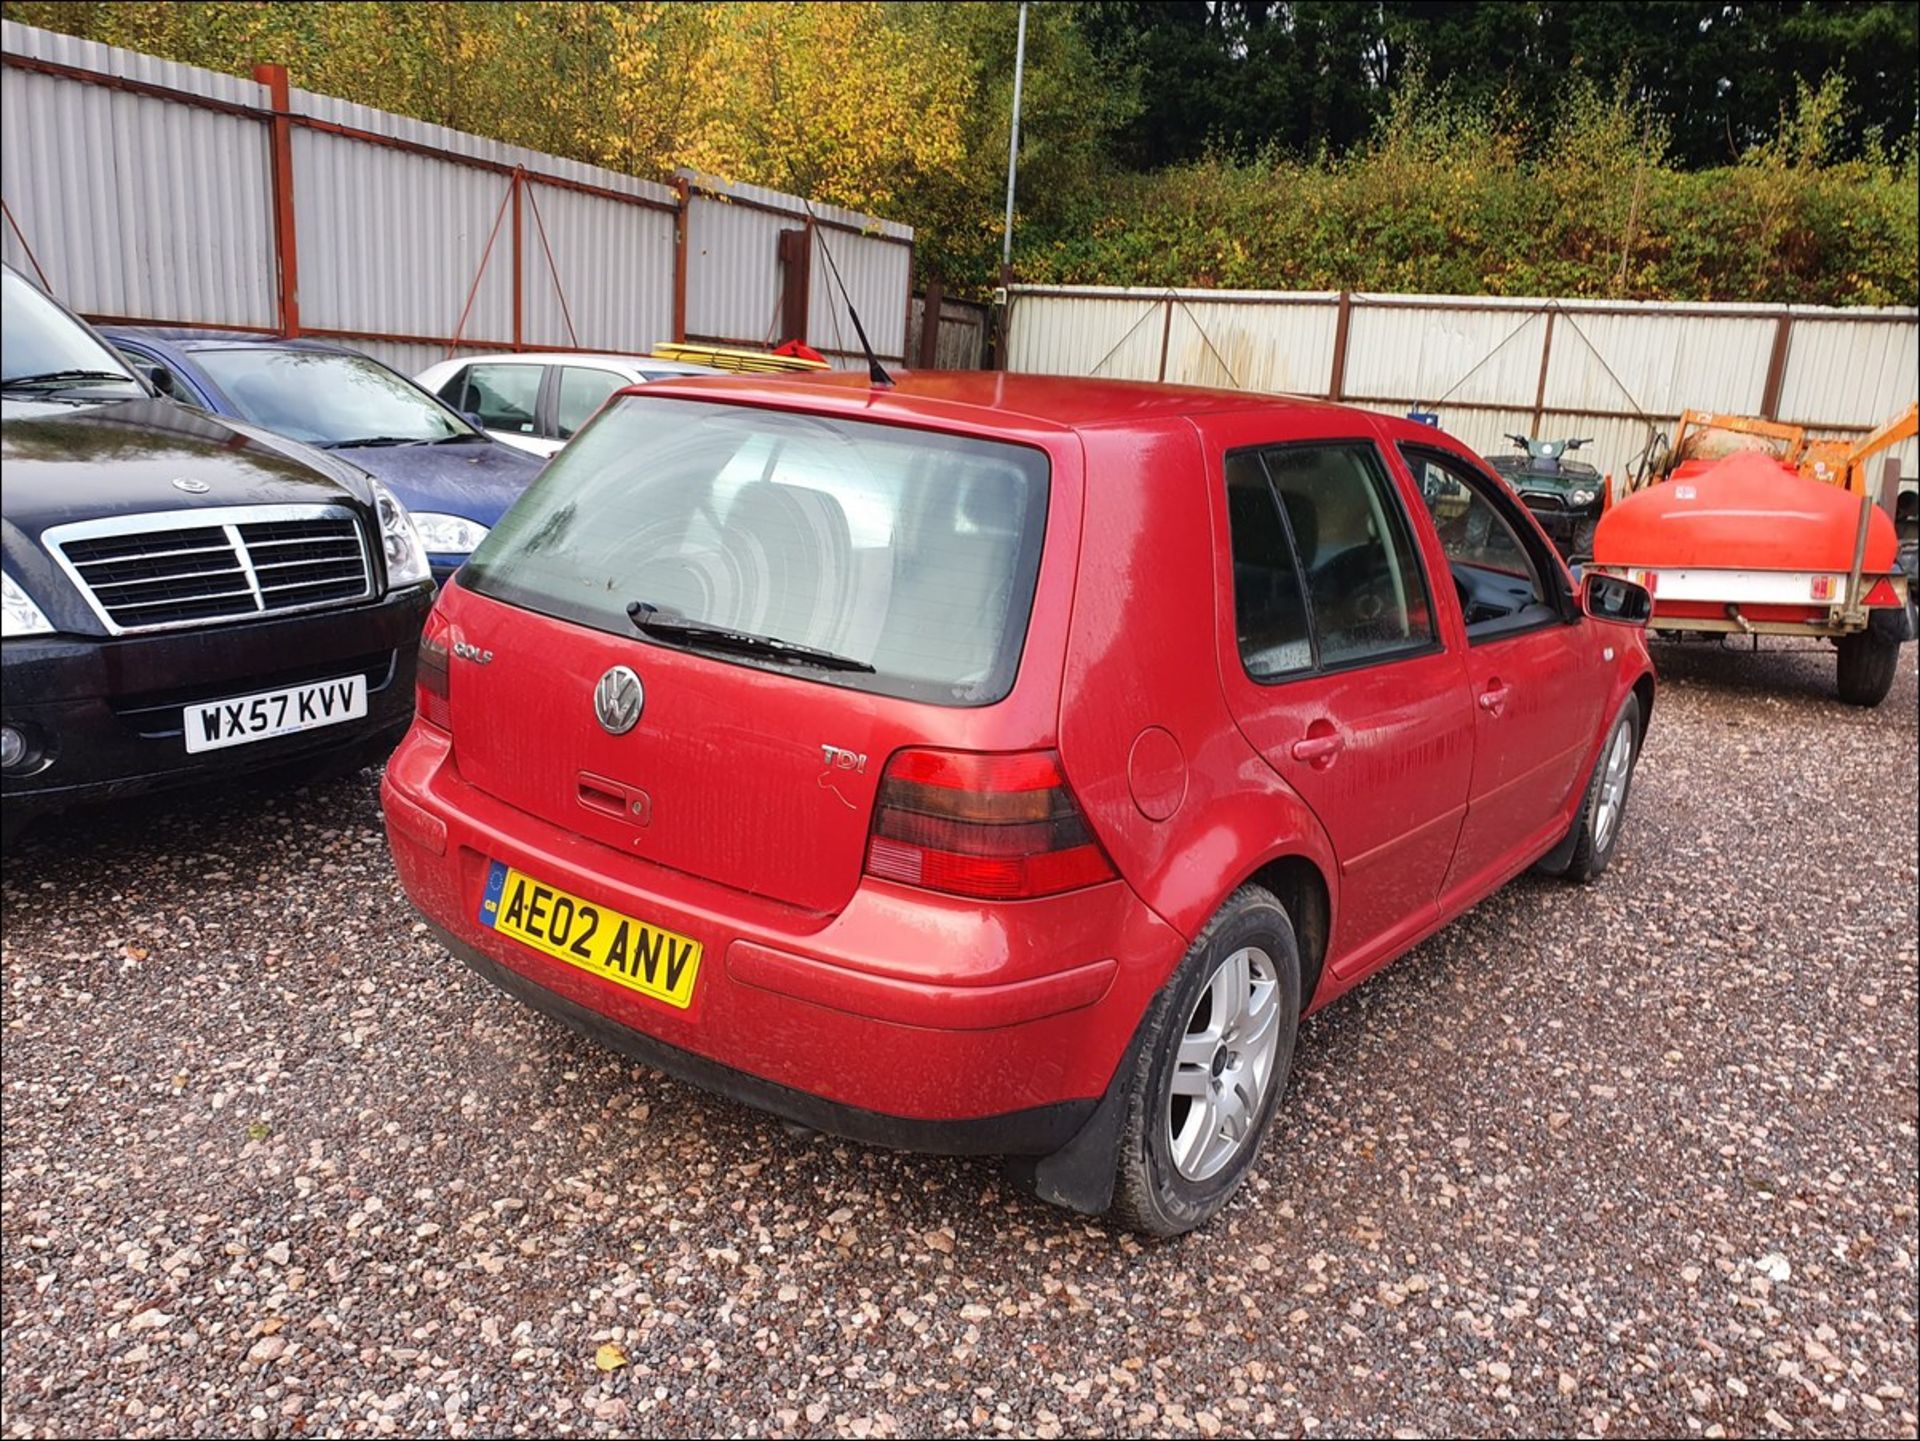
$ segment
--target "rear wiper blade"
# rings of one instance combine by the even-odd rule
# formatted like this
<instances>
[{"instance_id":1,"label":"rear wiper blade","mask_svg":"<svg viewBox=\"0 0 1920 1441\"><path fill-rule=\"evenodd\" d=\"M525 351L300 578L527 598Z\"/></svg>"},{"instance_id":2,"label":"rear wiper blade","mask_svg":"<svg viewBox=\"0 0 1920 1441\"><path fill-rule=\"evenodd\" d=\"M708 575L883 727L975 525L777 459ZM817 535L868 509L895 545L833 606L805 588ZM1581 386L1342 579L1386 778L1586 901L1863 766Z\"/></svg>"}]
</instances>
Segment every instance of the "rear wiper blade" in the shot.
<instances>
[{"instance_id":1,"label":"rear wiper blade","mask_svg":"<svg viewBox=\"0 0 1920 1441\"><path fill-rule=\"evenodd\" d=\"M137 386L138 382L123 373L92 369L65 369L36 374L8 377L0 382L0 388L22 388L90 381L110 381Z\"/></svg>"},{"instance_id":2,"label":"rear wiper blade","mask_svg":"<svg viewBox=\"0 0 1920 1441\"><path fill-rule=\"evenodd\" d=\"M633 602L626 608L630 621L643 633L665 639L680 641L692 647L766 656L837 671L873 673L876 668L865 661L793 642L689 619L646 602Z\"/></svg>"}]
</instances>

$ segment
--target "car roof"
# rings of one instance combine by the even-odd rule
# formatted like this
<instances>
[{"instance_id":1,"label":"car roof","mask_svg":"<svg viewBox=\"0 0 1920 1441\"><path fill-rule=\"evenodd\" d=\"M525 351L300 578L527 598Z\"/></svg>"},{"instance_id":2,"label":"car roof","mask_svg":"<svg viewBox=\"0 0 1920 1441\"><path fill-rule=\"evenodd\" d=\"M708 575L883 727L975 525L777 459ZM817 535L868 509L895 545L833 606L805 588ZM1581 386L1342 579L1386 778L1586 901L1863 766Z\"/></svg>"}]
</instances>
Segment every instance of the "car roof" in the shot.
<instances>
[{"instance_id":1,"label":"car roof","mask_svg":"<svg viewBox=\"0 0 1920 1441\"><path fill-rule=\"evenodd\" d=\"M447 361L436 362L436 366L475 363L608 366L659 374L711 375L725 373L712 366L664 359L640 354L608 352L553 351L549 352L511 352L468 355Z\"/></svg>"},{"instance_id":2,"label":"car roof","mask_svg":"<svg viewBox=\"0 0 1920 1441\"><path fill-rule=\"evenodd\" d=\"M816 399L829 409L857 408L877 416L970 414L975 420L1000 415L1032 427L1070 429L1095 426L1137 424L1176 418L1258 410L1299 413L1353 410L1316 399L1270 393L1125 380L988 371L897 371L891 388L874 387L865 371L833 371L765 376L739 375L685 382L664 379L647 386L648 394L701 398L717 396L784 408Z\"/></svg>"},{"instance_id":3,"label":"car roof","mask_svg":"<svg viewBox=\"0 0 1920 1441\"><path fill-rule=\"evenodd\" d=\"M150 327L119 325L97 327L109 338L122 337L134 341L155 341L185 352L222 349L293 349L333 353L370 358L349 346L306 337L287 337L261 333L178 327Z\"/></svg>"}]
</instances>

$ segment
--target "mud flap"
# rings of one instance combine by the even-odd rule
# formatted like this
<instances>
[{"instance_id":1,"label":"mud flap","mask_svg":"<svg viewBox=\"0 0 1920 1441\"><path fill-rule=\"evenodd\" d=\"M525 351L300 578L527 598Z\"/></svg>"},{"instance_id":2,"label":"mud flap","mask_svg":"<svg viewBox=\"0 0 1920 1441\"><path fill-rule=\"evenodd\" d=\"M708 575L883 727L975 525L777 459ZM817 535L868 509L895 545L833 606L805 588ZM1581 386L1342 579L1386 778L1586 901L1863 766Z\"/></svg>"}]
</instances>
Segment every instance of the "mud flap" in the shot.
<instances>
[{"instance_id":1,"label":"mud flap","mask_svg":"<svg viewBox=\"0 0 1920 1441\"><path fill-rule=\"evenodd\" d=\"M1535 863L1536 869L1549 875L1560 875L1566 871L1571 862L1578 841L1582 808L1577 810L1568 830L1561 840ZM1584 798L1586 785L1590 783L1591 775L1590 771L1588 781L1583 783L1581 794Z\"/></svg>"},{"instance_id":2,"label":"mud flap","mask_svg":"<svg viewBox=\"0 0 1920 1441\"><path fill-rule=\"evenodd\" d=\"M1915 604L1911 598L1905 606L1876 608L1869 615L1868 632L1881 642L1895 645L1916 640Z\"/></svg>"},{"instance_id":3,"label":"mud flap","mask_svg":"<svg viewBox=\"0 0 1920 1441\"><path fill-rule=\"evenodd\" d=\"M1126 1116L1130 1083L1140 1044L1141 1028L1137 1028L1097 1108L1071 1140L1057 1151L1040 1157L1007 1157L1003 1163L1004 1173L1012 1184L1046 1202L1088 1215L1103 1215L1112 1205L1116 1180L1117 1150Z\"/></svg>"}]
</instances>

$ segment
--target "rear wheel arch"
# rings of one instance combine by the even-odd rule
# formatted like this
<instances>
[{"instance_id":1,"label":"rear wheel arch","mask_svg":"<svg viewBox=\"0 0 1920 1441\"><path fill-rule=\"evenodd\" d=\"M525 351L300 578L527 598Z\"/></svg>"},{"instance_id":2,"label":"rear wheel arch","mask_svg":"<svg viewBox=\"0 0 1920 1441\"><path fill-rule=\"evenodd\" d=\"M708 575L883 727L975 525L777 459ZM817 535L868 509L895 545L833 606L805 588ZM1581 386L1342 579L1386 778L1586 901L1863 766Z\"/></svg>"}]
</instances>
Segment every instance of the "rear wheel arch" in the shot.
<instances>
[{"instance_id":1,"label":"rear wheel arch","mask_svg":"<svg viewBox=\"0 0 1920 1441\"><path fill-rule=\"evenodd\" d=\"M1298 947L1301 973L1300 1010L1302 1016L1310 1009L1325 960L1331 929L1331 891L1319 866L1305 855L1291 854L1269 860L1242 882L1267 889L1281 904L1293 926Z\"/></svg>"}]
</instances>

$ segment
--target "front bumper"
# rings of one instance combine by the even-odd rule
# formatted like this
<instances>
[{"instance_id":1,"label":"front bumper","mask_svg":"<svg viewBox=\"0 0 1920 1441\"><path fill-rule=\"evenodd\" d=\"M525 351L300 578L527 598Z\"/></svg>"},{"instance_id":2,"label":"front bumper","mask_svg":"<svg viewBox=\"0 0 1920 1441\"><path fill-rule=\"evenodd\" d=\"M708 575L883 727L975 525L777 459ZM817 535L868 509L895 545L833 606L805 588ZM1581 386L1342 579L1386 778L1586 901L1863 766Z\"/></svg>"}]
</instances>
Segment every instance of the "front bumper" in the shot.
<instances>
[{"instance_id":1,"label":"front bumper","mask_svg":"<svg viewBox=\"0 0 1920 1441\"><path fill-rule=\"evenodd\" d=\"M416 644L434 592L423 584L361 607L111 639L62 635L9 639L0 648L0 712L31 741L27 762L0 780L9 819L208 779L233 777L273 766L398 741L411 715ZM358 672L368 680L368 714L362 719L195 755L185 751L182 714L186 705Z\"/></svg>"},{"instance_id":2,"label":"front bumper","mask_svg":"<svg viewBox=\"0 0 1920 1441\"><path fill-rule=\"evenodd\" d=\"M832 918L804 913L628 856L506 805L462 781L446 735L418 724L388 764L382 795L392 852L408 897L466 963L520 998L615 1047L694 1083L818 1128L877 1143L954 1154L1045 1155L1067 1144L1106 1093L1146 1006L1184 951L1184 941L1119 882L1038 901L986 906L868 880ZM495 859L609 908L700 940L704 951L691 1004L684 1010L667 1007L523 945L479 921L484 876Z\"/></svg>"}]
</instances>

